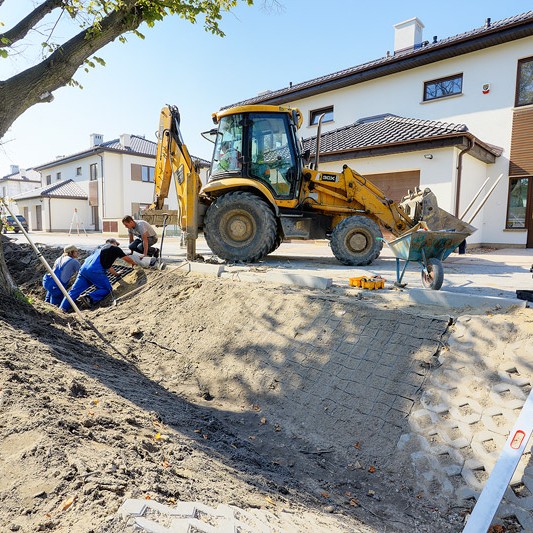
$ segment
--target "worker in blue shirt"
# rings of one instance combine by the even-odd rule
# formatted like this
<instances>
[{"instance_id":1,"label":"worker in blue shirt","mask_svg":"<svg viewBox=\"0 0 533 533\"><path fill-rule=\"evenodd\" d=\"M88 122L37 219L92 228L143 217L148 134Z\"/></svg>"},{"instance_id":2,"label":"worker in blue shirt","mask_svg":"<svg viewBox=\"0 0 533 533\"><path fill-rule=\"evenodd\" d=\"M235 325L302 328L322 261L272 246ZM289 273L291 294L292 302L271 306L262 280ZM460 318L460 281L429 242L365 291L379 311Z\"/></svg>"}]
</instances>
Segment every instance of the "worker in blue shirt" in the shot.
<instances>
[{"instance_id":1,"label":"worker in blue shirt","mask_svg":"<svg viewBox=\"0 0 533 533\"><path fill-rule=\"evenodd\" d=\"M116 259L120 258L134 266L136 264L134 260L126 255L114 238L109 238L103 247L97 250L85 260L72 287L68 293L72 300L76 300L85 290L94 285L97 289L84 299L84 303L91 307L112 292L112 286L106 274L107 269L112 274L117 275L112 266ZM65 297L59 306L62 311L67 312L71 309L71 305Z\"/></svg>"},{"instance_id":2,"label":"worker in blue shirt","mask_svg":"<svg viewBox=\"0 0 533 533\"><path fill-rule=\"evenodd\" d=\"M67 287L71 279L80 269L80 263L78 259L79 251L75 245L69 245L64 248L64 252L54 263L52 268L54 273L61 282L64 287ZM46 293L45 301L54 305L59 306L63 298L63 294L49 273L46 273L43 278L43 286L47 292Z\"/></svg>"}]
</instances>

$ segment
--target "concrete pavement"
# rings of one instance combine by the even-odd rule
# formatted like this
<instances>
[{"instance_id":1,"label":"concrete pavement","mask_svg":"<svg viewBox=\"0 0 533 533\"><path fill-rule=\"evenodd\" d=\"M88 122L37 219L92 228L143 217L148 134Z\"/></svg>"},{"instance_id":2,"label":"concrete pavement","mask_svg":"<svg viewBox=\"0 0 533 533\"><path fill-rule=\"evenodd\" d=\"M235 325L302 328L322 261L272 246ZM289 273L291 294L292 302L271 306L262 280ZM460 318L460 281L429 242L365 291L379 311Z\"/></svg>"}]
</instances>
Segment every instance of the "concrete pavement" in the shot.
<instances>
[{"instance_id":1,"label":"concrete pavement","mask_svg":"<svg viewBox=\"0 0 533 533\"><path fill-rule=\"evenodd\" d=\"M444 263L444 281L441 291L429 291L422 288L420 265L409 262L402 281L408 284L406 291L412 296L432 294L444 303L447 298L469 300L475 305L475 297L506 298L523 305L522 300L516 300L516 290L533 290L533 278L530 269L533 263L533 249L502 249L493 251L481 250L463 255L453 253ZM349 287L349 278L363 275L380 275L386 279L389 288L396 279L396 260L391 251L385 245L380 256L373 264L363 268L349 267L341 264L335 259L327 241L300 241L284 243L272 254L260 262L248 265L224 265L224 272L244 277L243 272L276 274L277 278L300 278L313 276L330 279L334 287ZM99 233L77 234L36 232L29 235L34 242L55 246L74 244L82 249L91 250L104 242L108 235ZM163 259L169 266L183 264L186 254L185 249L180 247L180 237L164 237ZM197 251L207 262L216 261L204 240L201 236L197 243ZM20 234L7 234L18 242L25 242L25 237ZM126 248L128 243L126 238L118 240ZM406 264L401 260L401 268ZM317 288L325 288L320 283Z\"/></svg>"}]
</instances>

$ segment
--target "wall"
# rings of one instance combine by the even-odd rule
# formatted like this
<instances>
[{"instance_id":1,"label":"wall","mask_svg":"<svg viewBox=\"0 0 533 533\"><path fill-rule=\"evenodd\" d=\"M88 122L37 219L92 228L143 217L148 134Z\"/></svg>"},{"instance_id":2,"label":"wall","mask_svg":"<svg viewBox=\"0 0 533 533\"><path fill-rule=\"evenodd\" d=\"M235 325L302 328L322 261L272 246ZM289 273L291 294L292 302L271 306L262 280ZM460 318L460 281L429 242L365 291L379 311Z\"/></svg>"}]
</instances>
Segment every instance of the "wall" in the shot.
<instances>
[{"instance_id":1,"label":"wall","mask_svg":"<svg viewBox=\"0 0 533 533\"><path fill-rule=\"evenodd\" d=\"M505 222L508 188L508 173L512 118L514 103L518 60L532 55L533 38L529 37L403 72L290 103L300 108L304 117L304 125L299 133L304 138L316 135L316 126L307 126L310 110L334 105L334 122L323 124L323 132L350 124L361 118L386 113L391 113L406 117L467 124L470 132L483 141L503 148L503 152L494 165L486 165L486 177L490 176L492 184L501 172L504 176L483 210L488 216L481 214L483 242L525 245L526 231L505 231ZM423 103L423 82L463 72L463 94ZM442 167L437 173L449 181L454 180L455 170L447 161L442 161ZM475 172L475 182L483 178L478 175L481 167L468 162L468 168L463 173ZM490 93L486 95L482 94L483 83L491 83ZM386 169L373 168L376 173ZM439 197L439 201L450 201ZM398 165L404 164L400 158ZM437 166L434 158L433 167ZM448 196L454 193L450 190Z\"/></svg>"}]
</instances>

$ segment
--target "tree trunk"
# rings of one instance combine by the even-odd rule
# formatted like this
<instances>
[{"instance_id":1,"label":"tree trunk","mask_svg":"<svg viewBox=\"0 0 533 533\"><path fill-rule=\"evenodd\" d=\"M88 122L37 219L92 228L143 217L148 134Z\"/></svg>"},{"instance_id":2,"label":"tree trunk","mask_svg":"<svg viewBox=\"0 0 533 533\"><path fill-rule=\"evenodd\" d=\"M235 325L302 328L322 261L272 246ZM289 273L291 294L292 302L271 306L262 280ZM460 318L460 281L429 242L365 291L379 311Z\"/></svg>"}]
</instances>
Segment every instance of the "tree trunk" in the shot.
<instances>
[{"instance_id":1,"label":"tree trunk","mask_svg":"<svg viewBox=\"0 0 533 533\"><path fill-rule=\"evenodd\" d=\"M0 293L9 294L13 294L16 292L17 288L9 272L4 258L3 247L3 239L0 234ZM0 222L0 231L2 226Z\"/></svg>"}]
</instances>

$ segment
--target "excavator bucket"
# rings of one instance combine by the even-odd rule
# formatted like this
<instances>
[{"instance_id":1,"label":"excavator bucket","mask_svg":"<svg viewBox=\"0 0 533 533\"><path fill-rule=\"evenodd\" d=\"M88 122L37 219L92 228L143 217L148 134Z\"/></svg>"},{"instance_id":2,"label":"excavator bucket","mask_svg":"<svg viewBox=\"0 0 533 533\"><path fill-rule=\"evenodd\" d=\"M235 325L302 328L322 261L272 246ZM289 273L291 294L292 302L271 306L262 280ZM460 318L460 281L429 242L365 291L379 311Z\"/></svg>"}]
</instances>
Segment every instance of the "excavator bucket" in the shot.
<instances>
[{"instance_id":1,"label":"excavator bucket","mask_svg":"<svg viewBox=\"0 0 533 533\"><path fill-rule=\"evenodd\" d=\"M166 219L166 224L173 225L179 225L179 210L157 210L148 208L142 212L142 219L154 226L162 227L165 223L165 217Z\"/></svg>"}]
</instances>

